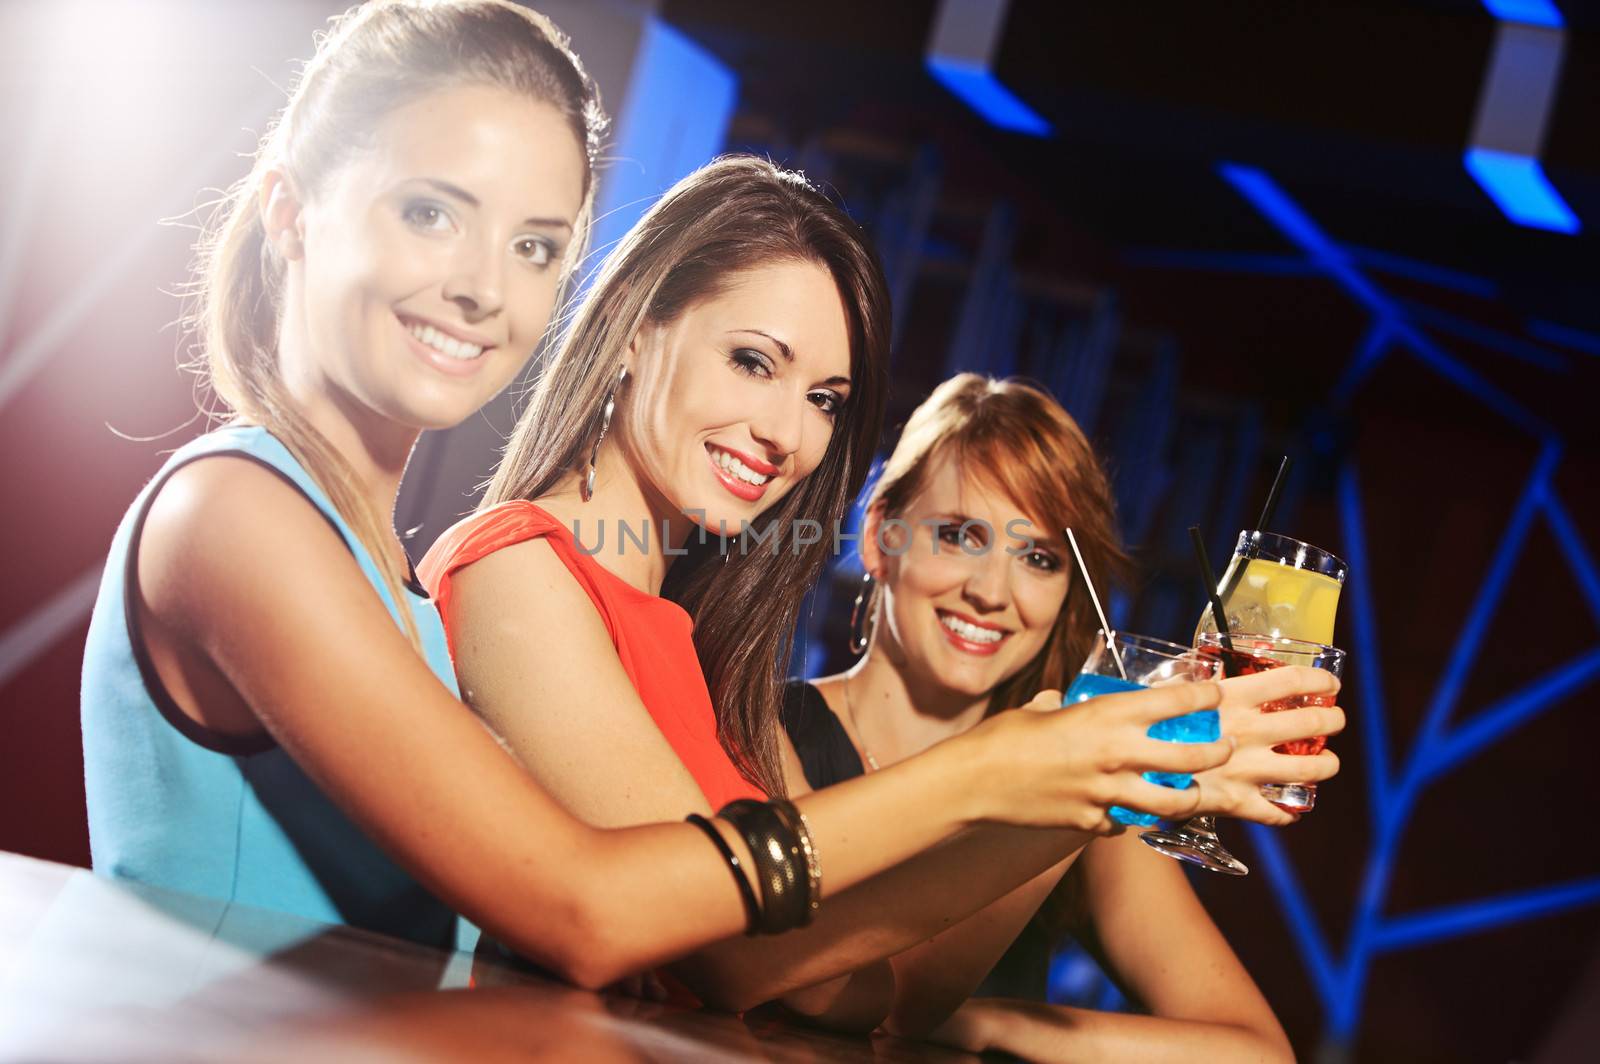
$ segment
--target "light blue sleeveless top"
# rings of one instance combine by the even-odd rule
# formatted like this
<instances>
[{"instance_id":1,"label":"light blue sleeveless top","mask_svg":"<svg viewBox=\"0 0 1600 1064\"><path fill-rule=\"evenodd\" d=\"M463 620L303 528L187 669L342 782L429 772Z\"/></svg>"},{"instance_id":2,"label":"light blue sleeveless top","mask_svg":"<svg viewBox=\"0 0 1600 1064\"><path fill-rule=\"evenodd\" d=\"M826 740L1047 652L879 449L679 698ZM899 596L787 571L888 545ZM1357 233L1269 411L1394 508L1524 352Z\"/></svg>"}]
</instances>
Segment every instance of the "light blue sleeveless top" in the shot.
<instances>
[{"instance_id":1,"label":"light blue sleeveless top","mask_svg":"<svg viewBox=\"0 0 1600 1064\"><path fill-rule=\"evenodd\" d=\"M397 865L334 804L264 730L259 736L229 737L209 731L178 710L152 667L142 639L131 636L138 619L131 607L138 542L151 501L173 471L197 459L223 454L250 459L272 470L299 490L339 534L398 624L401 616L371 557L322 491L281 442L261 427L233 427L211 432L181 447L137 497L115 534L90 625L84 661L81 712L92 863L96 872L334 923L346 923L440 947L456 947L458 917ZM421 587L411 587L402 606L415 618L430 669L453 694L458 690L440 616ZM477 936L466 924L460 945Z\"/></svg>"}]
</instances>

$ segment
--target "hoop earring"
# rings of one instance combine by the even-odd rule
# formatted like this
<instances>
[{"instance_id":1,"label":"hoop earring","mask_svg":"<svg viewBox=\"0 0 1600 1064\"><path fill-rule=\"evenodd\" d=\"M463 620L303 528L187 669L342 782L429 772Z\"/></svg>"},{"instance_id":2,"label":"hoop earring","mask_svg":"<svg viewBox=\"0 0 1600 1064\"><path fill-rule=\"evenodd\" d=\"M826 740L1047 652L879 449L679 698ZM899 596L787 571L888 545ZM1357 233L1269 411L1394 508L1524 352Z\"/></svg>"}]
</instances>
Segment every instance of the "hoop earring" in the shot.
<instances>
[{"instance_id":1,"label":"hoop earring","mask_svg":"<svg viewBox=\"0 0 1600 1064\"><path fill-rule=\"evenodd\" d=\"M849 631L849 649L852 654L859 655L865 651L871 639L873 625L872 621L873 607L875 603L876 583L872 574L868 572L863 575L861 586L852 608Z\"/></svg>"},{"instance_id":2,"label":"hoop earring","mask_svg":"<svg viewBox=\"0 0 1600 1064\"><path fill-rule=\"evenodd\" d=\"M608 393L603 404L600 432L593 446L585 477L580 486L580 494L583 502L589 501L593 493L596 476L596 465L598 452L608 430L614 413L616 393L628 377L628 368L624 366L614 386Z\"/></svg>"}]
</instances>

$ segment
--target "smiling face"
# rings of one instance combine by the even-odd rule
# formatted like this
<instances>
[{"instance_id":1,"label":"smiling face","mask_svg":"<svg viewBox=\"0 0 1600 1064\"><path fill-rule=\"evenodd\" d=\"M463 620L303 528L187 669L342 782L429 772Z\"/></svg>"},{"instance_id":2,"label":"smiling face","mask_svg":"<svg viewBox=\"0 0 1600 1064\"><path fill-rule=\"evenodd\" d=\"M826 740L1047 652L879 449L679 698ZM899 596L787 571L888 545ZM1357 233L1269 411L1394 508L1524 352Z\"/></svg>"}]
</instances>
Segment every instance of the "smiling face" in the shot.
<instances>
[{"instance_id":1,"label":"smiling face","mask_svg":"<svg viewBox=\"0 0 1600 1064\"><path fill-rule=\"evenodd\" d=\"M563 261L583 200L587 163L570 125L553 106L502 89L472 86L436 91L391 111L373 135L371 148L359 151L309 194L295 224L299 241L290 243L302 277L289 293L301 303L285 319L301 322L307 365L298 367L315 385L391 421L417 429L448 427L465 419L508 384L527 360L544 332L562 279Z\"/></svg>"},{"instance_id":2,"label":"smiling face","mask_svg":"<svg viewBox=\"0 0 1600 1064\"><path fill-rule=\"evenodd\" d=\"M884 587L876 641L916 687L931 685L972 698L982 697L1024 667L1043 648L1063 607L1071 579L1063 546L1048 532L1049 526L977 477L963 474L948 451L931 459L924 488L897 518L906 525L884 521L875 512L863 537L862 558Z\"/></svg>"},{"instance_id":3,"label":"smiling face","mask_svg":"<svg viewBox=\"0 0 1600 1064\"><path fill-rule=\"evenodd\" d=\"M742 524L778 502L821 463L850 390L850 341L844 309L837 286L826 269L812 262L788 261L736 273L715 293L688 306L673 322L642 328L628 352L631 380L618 406L617 442L647 491L672 510L691 513L709 530L737 533Z\"/></svg>"}]
</instances>

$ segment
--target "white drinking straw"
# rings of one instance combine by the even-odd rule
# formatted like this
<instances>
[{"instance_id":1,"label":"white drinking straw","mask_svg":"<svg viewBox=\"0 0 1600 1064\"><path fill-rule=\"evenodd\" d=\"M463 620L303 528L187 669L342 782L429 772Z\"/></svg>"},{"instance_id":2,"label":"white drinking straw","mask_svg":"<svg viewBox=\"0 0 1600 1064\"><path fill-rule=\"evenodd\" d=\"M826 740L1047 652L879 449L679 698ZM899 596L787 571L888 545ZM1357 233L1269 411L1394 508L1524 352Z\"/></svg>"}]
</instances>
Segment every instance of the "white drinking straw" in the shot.
<instances>
[{"instance_id":1,"label":"white drinking straw","mask_svg":"<svg viewBox=\"0 0 1600 1064\"><path fill-rule=\"evenodd\" d=\"M1110 626L1074 535L1073 530L1069 527L1064 530L1067 536L1081 575L1101 624L1107 647L1122 679L1128 681L1128 676L1114 640L1115 634Z\"/></svg>"}]
</instances>

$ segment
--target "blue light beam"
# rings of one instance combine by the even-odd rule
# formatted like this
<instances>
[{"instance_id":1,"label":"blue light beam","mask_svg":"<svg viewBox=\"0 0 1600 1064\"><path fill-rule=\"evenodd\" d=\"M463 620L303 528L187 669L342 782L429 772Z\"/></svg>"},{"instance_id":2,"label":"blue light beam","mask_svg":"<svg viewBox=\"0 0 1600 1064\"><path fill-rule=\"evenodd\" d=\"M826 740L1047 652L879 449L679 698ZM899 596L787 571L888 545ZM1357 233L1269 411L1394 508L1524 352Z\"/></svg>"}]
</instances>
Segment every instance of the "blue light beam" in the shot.
<instances>
[{"instance_id":1,"label":"blue light beam","mask_svg":"<svg viewBox=\"0 0 1600 1064\"><path fill-rule=\"evenodd\" d=\"M738 95L738 80L729 68L683 34L655 17L646 22L609 155L615 160L601 177L590 249L598 257L620 239L668 187L712 159L722 148Z\"/></svg>"},{"instance_id":2,"label":"blue light beam","mask_svg":"<svg viewBox=\"0 0 1600 1064\"><path fill-rule=\"evenodd\" d=\"M1390 918L1384 923L1375 937L1373 945L1378 951L1395 951L1467 935L1520 921L1549 916L1600 901L1600 878L1592 878Z\"/></svg>"},{"instance_id":3,"label":"blue light beam","mask_svg":"<svg viewBox=\"0 0 1600 1064\"><path fill-rule=\"evenodd\" d=\"M1481 712L1435 744L1423 749L1417 770L1430 779L1449 771L1511 731L1590 683L1600 674L1600 649L1581 656Z\"/></svg>"},{"instance_id":4,"label":"blue light beam","mask_svg":"<svg viewBox=\"0 0 1600 1064\"><path fill-rule=\"evenodd\" d=\"M1516 506L1454 647L1439 684L1428 706L1413 756L1419 765L1442 734L1487 634L1489 623L1512 574L1544 495L1544 487L1559 460L1560 447L1552 444L1544 449Z\"/></svg>"},{"instance_id":5,"label":"blue light beam","mask_svg":"<svg viewBox=\"0 0 1600 1064\"><path fill-rule=\"evenodd\" d=\"M1600 334L1595 333L1539 319L1529 319L1526 326L1528 333L1538 339L1550 343L1559 344L1590 355L1600 356Z\"/></svg>"},{"instance_id":6,"label":"blue light beam","mask_svg":"<svg viewBox=\"0 0 1600 1064\"><path fill-rule=\"evenodd\" d=\"M1390 755L1386 705L1383 687L1376 613L1368 575L1370 571L1360 493L1353 465L1346 465L1338 485L1341 528L1345 553L1351 566L1347 579L1353 616L1354 650L1358 660L1359 693L1362 710L1359 730L1367 763L1370 816L1374 826L1382 821L1389 807Z\"/></svg>"},{"instance_id":7,"label":"blue light beam","mask_svg":"<svg viewBox=\"0 0 1600 1064\"><path fill-rule=\"evenodd\" d=\"M1391 335L1423 362L1467 392L1534 435L1545 435L1549 431L1542 421L1469 368L1453 358L1407 320L1402 309L1356 267L1349 252L1334 241L1264 172L1250 167L1225 162L1218 165L1219 173L1290 241L1302 249L1318 267L1382 323L1392 323Z\"/></svg>"},{"instance_id":8,"label":"blue light beam","mask_svg":"<svg viewBox=\"0 0 1600 1064\"><path fill-rule=\"evenodd\" d=\"M1257 855L1265 866L1266 877L1283 912L1285 921L1303 958L1307 963L1324 1010L1331 1015L1338 1015L1343 995L1341 986L1346 980L1342 978L1330 949L1321 932L1320 923L1310 907L1293 865L1284 852L1279 836L1272 829L1249 822L1247 826Z\"/></svg>"},{"instance_id":9,"label":"blue light beam","mask_svg":"<svg viewBox=\"0 0 1600 1064\"><path fill-rule=\"evenodd\" d=\"M1564 28L1564 17L1552 0L1484 0L1484 6L1498 20L1555 29Z\"/></svg>"},{"instance_id":10,"label":"blue light beam","mask_svg":"<svg viewBox=\"0 0 1600 1064\"><path fill-rule=\"evenodd\" d=\"M1581 231L1581 222L1545 175L1538 159L1476 146L1467 150L1464 157L1466 168L1481 187L1511 221L1527 227L1571 235Z\"/></svg>"},{"instance_id":11,"label":"blue light beam","mask_svg":"<svg viewBox=\"0 0 1600 1064\"><path fill-rule=\"evenodd\" d=\"M984 66L974 62L938 56L928 56L926 62L927 68L936 79L992 125L1005 130L1036 137L1049 137L1053 128L1047 121L1007 88Z\"/></svg>"},{"instance_id":12,"label":"blue light beam","mask_svg":"<svg viewBox=\"0 0 1600 1064\"><path fill-rule=\"evenodd\" d=\"M1596 621L1600 623L1600 573L1593 558L1585 547L1575 525L1560 499L1547 485L1543 503L1545 517L1578 581L1579 586Z\"/></svg>"}]
</instances>

